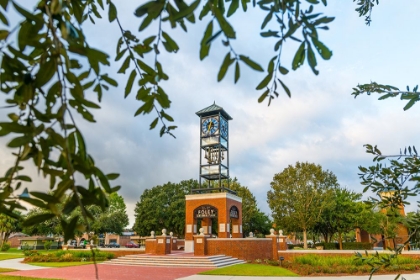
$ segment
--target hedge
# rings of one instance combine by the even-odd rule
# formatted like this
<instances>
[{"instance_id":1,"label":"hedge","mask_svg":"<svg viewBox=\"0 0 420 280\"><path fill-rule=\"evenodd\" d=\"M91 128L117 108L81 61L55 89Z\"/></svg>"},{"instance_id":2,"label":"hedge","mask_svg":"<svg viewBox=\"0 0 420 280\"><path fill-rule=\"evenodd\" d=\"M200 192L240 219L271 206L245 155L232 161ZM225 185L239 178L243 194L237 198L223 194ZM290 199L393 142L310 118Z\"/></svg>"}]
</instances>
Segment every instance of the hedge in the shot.
<instances>
[{"instance_id":1,"label":"hedge","mask_svg":"<svg viewBox=\"0 0 420 280\"><path fill-rule=\"evenodd\" d=\"M373 245L371 243L367 242L344 242L342 243L343 247L343 250L371 250L373 249ZM339 250L339 243L327 243L323 242L325 243L318 243L314 245L317 246L323 246L323 249L326 250Z\"/></svg>"}]
</instances>

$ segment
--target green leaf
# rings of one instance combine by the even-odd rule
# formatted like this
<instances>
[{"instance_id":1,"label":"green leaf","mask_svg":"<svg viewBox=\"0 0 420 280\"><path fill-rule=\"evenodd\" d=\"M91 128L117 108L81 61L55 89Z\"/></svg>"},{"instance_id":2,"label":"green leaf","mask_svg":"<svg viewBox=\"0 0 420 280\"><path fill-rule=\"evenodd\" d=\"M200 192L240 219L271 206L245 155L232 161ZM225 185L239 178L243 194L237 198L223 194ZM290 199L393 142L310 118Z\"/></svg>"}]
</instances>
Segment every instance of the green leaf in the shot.
<instances>
[{"instance_id":1,"label":"green leaf","mask_svg":"<svg viewBox=\"0 0 420 280\"><path fill-rule=\"evenodd\" d=\"M150 130L154 129L158 123L159 118L157 116L152 123L150 125Z\"/></svg>"},{"instance_id":2,"label":"green leaf","mask_svg":"<svg viewBox=\"0 0 420 280\"><path fill-rule=\"evenodd\" d=\"M4 14L0 11L0 20L4 25L9 26L9 23L7 19Z\"/></svg>"},{"instance_id":3,"label":"green leaf","mask_svg":"<svg viewBox=\"0 0 420 280\"><path fill-rule=\"evenodd\" d=\"M104 75L102 75L101 78L103 80L109 84L115 87L119 86L118 85L118 84L115 80L111 78L106 74Z\"/></svg>"},{"instance_id":4,"label":"green leaf","mask_svg":"<svg viewBox=\"0 0 420 280\"><path fill-rule=\"evenodd\" d=\"M292 64L292 69L295 70L301 66L304 62L305 58L305 42L302 42L294 57Z\"/></svg>"},{"instance_id":5,"label":"green leaf","mask_svg":"<svg viewBox=\"0 0 420 280\"><path fill-rule=\"evenodd\" d=\"M227 17L229 17L235 13L239 6L239 0L232 0L231 5L230 5L228 10Z\"/></svg>"},{"instance_id":6,"label":"green leaf","mask_svg":"<svg viewBox=\"0 0 420 280\"><path fill-rule=\"evenodd\" d=\"M29 176L23 175L19 175L17 176L13 179L18 180L19 180L27 182L32 182L32 180Z\"/></svg>"},{"instance_id":7,"label":"green leaf","mask_svg":"<svg viewBox=\"0 0 420 280\"><path fill-rule=\"evenodd\" d=\"M268 89L258 98L258 102L261 103L263 102L268 95L269 94L269 90Z\"/></svg>"},{"instance_id":8,"label":"green leaf","mask_svg":"<svg viewBox=\"0 0 420 280\"><path fill-rule=\"evenodd\" d=\"M317 75L319 74L319 71L314 68L317 66L316 56L315 58L315 53L314 53L310 44L308 44L307 51L308 62L310 67L316 76Z\"/></svg>"},{"instance_id":9,"label":"green leaf","mask_svg":"<svg viewBox=\"0 0 420 280\"><path fill-rule=\"evenodd\" d=\"M286 68L280 65L279 68L280 73L284 75L288 74L289 70Z\"/></svg>"},{"instance_id":10,"label":"green leaf","mask_svg":"<svg viewBox=\"0 0 420 280\"><path fill-rule=\"evenodd\" d=\"M213 11L217 20L218 21L221 28L226 37L234 39L236 38L235 32L233 28L228 22L223 15L219 8L214 8L214 11Z\"/></svg>"},{"instance_id":11,"label":"green leaf","mask_svg":"<svg viewBox=\"0 0 420 280\"><path fill-rule=\"evenodd\" d=\"M60 203L60 201L57 197L41 192L30 192L31 195L48 203Z\"/></svg>"},{"instance_id":12,"label":"green leaf","mask_svg":"<svg viewBox=\"0 0 420 280\"><path fill-rule=\"evenodd\" d=\"M140 114L146 114L150 113L153 109L153 104L154 106L153 99L154 98L151 98L143 104L135 113L135 117L136 116Z\"/></svg>"},{"instance_id":13,"label":"green leaf","mask_svg":"<svg viewBox=\"0 0 420 280\"><path fill-rule=\"evenodd\" d=\"M291 93L288 87L279 79L278 80L281 84L286 93L289 97L290 99L291 97Z\"/></svg>"},{"instance_id":14,"label":"green leaf","mask_svg":"<svg viewBox=\"0 0 420 280\"><path fill-rule=\"evenodd\" d=\"M236 61L235 66L235 76L234 80L235 84L236 84L240 77L240 67L238 61Z\"/></svg>"},{"instance_id":15,"label":"green leaf","mask_svg":"<svg viewBox=\"0 0 420 280\"><path fill-rule=\"evenodd\" d=\"M162 117L169 121L169 122L173 122L174 120L171 116L167 114L162 110L161 109L161 113L160 111Z\"/></svg>"},{"instance_id":16,"label":"green leaf","mask_svg":"<svg viewBox=\"0 0 420 280\"><path fill-rule=\"evenodd\" d=\"M30 21L33 21L37 23L38 24L44 24L43 19L42 17L38 17L22 8L14 2L12 2L15 8L19 13Z\"/></svg>"},{"instance_id":17,"label":"green leaf","mask_svg":"<svg viewBox=\"0 0 420 280\"><path fill-rule=\"evenodd\" d=\"M115 6L112 2L109 2L109 10L108 14L109 18L109 22L113 22L117 17L117 10Z\"/></svg>"},{"instance_id":18,"label":"green leaf","mask_svg":"<svg viewBox=\"0 0 420 280\"><path fill-rule=\"evenodd\" d=\"M221 81L224 77L229 67L235 60L230 58L230 52L228 52L224 59L220 68L219 71L217 79L219 81Z\"/></svg>"},{"instance_id":19,"label":"green leaf","mask_svg":"<svg viewBox=\"0 0 420 280\"><path fill-rule=\"evenodd\" d=\"M189 16L189 15L193 14L194 11L198 6L200 2L200 0L197 0L190 4L192 5L188 6L185 6L187 7L181 10L176 14L174 15L173 19L174 21L178 21L185 17Z\"/></svg>"},{"instance_id":20,"label":"green leaf","mask_svg":"<svg viewBox=\"0 0 420 280\"><path fill-rule=\"evenodd\" d=\"M241 60L246 64L253 69L257 71L263 72L264 71L262 67L260 65L253 61L249 58L245 56L241 55L239 56L240 60Z\"/></svg>"},{"instance_id":21,"label":"green leaf","mask_svg":"<svg viewBox=\"0 0 420 280\"><path fill-rule=\"evenodd\" d=\"M405 111L409 109L415 104L417 100L415 99L411 99L405 106L403 109Z\"/></svg>"},{"instance_id":22,"label":"green leaf","mask_svg":"<svg viewBox=\"0 0 420 280\"><path fill-rule=\"evenodd\" d=\"M311 37L313 43L321 57L325 60L329 60L332 56L332 51L328 49L325 45L316 38L315 37Z\"/></svg>"},{"instance_id":23,"label":"green leaf","mask_svg":"<svg viewBox=\"0 0 420 280\"><path fill-rule=\"evenodd\" d=\"M8 7L9 0L0 0L0 6L5 10L7 10L7 5Z\"/></svg>"},{"instance_id":24,"label":"green leaf","mask_svg":"<svg viewBox=\"0 0 420 280\"><path fill-rule=\"evenodd\" d=\"M149 16L145 17L145 18L139 28L139 31L142 31L149 26L153 19L153 17Z\"/></svg>"},{"instance_id":25,"label":"green leaf","mask_svg":"<svg viewBox=\"0 0 420 280\"><path fill-rule=\"evenodd\" d=\"M15 148L23 146L31 142L32 141L32 137L26 136L23 136L12 139L7 146L11 148Z\"/></svg>"},{"instance_id":26,"label":"green leaf","mask_svg":"<svg viewBox=\"0 0 420 280\"><path fill-rule=\"evenodd\" d=\"M40 65L40 68L36 76L35 82L35 86L39 88L46 84L46 83L50 81L56 72L56 63L55 59L50 58L49 60L44 63Z\"/></svg>"},{"instance_id":27,"label":"green leaf","mask_svg":"<svg viewBox=\"0 0 420 280\"><path fill-rule=\"evenodd\" d=\"M272 18L273 14L273 13L272 9L265 18L261 26L261 29L264 29L265 27Z\"/></svg>"},{"instance_id":28,"label":"green leaf","mask_svg":"<svg viewBox=\"0 0 420 280\"><path fill-rule=\"evenodd\" d=\"M211 42L212 41L208 42L208 40L212 37L213 27L213 21L210 21L204 33L203 37L201 41L200 54L200 60L202 60L206 57L208 56L210 50ZM221 32L220 30L220 32L219 35Z\"/></svg>"},{"instance_id":29,"label":"green leaf","mask_svg":"<svg viewBox=\"0 0 420 280\"><path fill-rule=\"evenodd\" d=\"M176 53L179 49L178 45L176 43L166 32L162 31L162 35L163 37L169 45L170 46L172 50L171 52L175 52Z\"/></svg>"},{"instance_id":30,"label":"green leaf","mask_svg":"<svg viewBox=\"0 0 420 280\"><path fill-rule=\"evenodd\" d=\"M44 213L46 214L35 215L37 216L32 216L25 220L22 224L25 227L33 226L34 225L39 224L47 220L51 219L55 217L55 214L49 213Z\"/></svg>"},{"instance_id":31,"label":"green leaf","mask_svg":"<svg viewBox=\"0 0 420 280\"><path fill-rule=\"evenodd\" d=\"M270 81L271 81L273 74L274 73L270 72L268 74L260 83L256 88L258 90L260 90L267 86Z\"/></svg>"},{"instance_id":32,"label":"green leaf","mask_svg":"<svg viewBox=\"0 0 420 280\"><path fill-rule=\"evenodd\" d=\"M106 176L108 179L109 180L114 180L116 179L121 175L117 173L109 173L111 174L107 174Z\"/></svg>"},{"instance_id":33,"label":"green leaf","mask_svg":"<svg viewBox=\"0 0 420 280\"><path fill-rule=\"evenodd\" d=\"M132 89L133 83L136 77L137 73L136 69L133 69L131 73L127 82L127 84L125 88L125 97L124 95L125 99L130 93Z\"/></svg>"},{"instance_id":34,"label":"green leaf","mask_svg":"<svg viewBox=\"0 0 420 280\"><path fill-rule=\"evenodd\" d=\"M78 23L81 24L83 21L83 14L85 6L85 4L80 1L76 0L72 0L72 6L74 15Z\"/></svg>"},{"instance_id":35,"label":"green leaf","mask_svg":"<svg viewBox=\"0 0 420 280\"><path fill-rule=\"evenodd\" d=\"M222 30L220 30L217 32L208 39L208 40L204 43L209 44L215 39L222 33Z\"/></svg>"},{"instance_id":36,"label":"green leaf","mask_svg":"<svg viewBox=\"0 0 420 280\"><path fill-rule=\"evenodd\" d=\"M5 30L0 30L0 40L4 40L8 37L9 33L9 31Z\"/></svg>"},{"instance_id":37,"label":"green leaf","mask_svg":"<svg viewBox=\"0 0 420 280\"><path fill-rule=\"evenodd\" d=\"M131 56L127 56L125 60L119 70L118 73L124 73L125 75L125 72L130 65L131 60Z\"/></svg>"}]
</instances>

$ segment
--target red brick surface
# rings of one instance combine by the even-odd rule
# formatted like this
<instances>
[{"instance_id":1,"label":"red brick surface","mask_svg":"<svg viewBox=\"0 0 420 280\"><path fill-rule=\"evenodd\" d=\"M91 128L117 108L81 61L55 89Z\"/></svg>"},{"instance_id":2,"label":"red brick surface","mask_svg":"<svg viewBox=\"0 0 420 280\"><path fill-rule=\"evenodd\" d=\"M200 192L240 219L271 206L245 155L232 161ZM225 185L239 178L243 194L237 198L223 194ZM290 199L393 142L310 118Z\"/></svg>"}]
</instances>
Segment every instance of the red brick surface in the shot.
<instances>
[{"instance_id":1,"label":"red brick surface","mask_svg":"<svg viewBox=\"0 0 420 280\"><path fill-rule=\"evenodd\" d=\"M196 274L203 271L210 270L207 268L181 268L159 267L122 266L99 264L98 267L99 280L117 280L130 279L153 280L159 279L160 280L171 280ZM96 279L94 265L83 265L83 266L35 270L23 271L19 271L7 273L2 273L2 275L9 275L33 277L46 278L52 278L78 280L92 280Z\"/></svg>"},{"instance_id":2,"label":"red brick surface","mask_svg":"<svg viewBox=\"0 0 420 280\"><path fill-rule=\"evenodd\" d=\"M217 238L219 239L207 239L207 251L208 255L216 255L223 254L229 256L238 258L244 260L267 259L273 259L273 249L272 240L268 239L223 239Z\"/></svg>"}]
</instances>

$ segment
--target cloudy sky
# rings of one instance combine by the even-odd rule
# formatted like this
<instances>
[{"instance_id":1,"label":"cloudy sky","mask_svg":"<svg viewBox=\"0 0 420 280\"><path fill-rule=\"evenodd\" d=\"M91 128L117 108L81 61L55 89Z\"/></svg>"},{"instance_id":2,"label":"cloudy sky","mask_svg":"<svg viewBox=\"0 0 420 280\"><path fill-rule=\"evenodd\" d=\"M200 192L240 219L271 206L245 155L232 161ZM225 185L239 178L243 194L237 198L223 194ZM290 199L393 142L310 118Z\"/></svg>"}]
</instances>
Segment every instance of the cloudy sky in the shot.
<instances>
[{"instance_id":1,"label":"cloudy sky","mask_svg":"<svg viewBox=\"0 0 420 280\"><path fill-rule=\"evenodd\" d=\"M212 47L210 56L201 63L199 59L199 44L208 19L189 27L189 32L175 31L173 37L181 47L177 54L162 54L159 59L170 79L162 85L172 100L170 113L178 127L175 131L176 139L168 136L159 137L159 130L149 131L149 125L156 115L133 117L140 104L133 96L124 99L124 88L127 77L116 74L120 64L115 62L107 71L120 82L120 87L111 89L103 98L102 109L95 112L96 124L85 123L81 125L87 141L88 148L99 166L106 172L117 172L122 174L116 183L123 185L120 193L126 201L131 225L134 221L134 207L144 189L165 183L198 178L199 164L199 119L194 113L216 102L234 118L230 123L230 174L254 193L261 210L271 213L265 200L273 175L298 161L314 162L335 173L342 186L361 192L362 188L357 174L359 165L370 165L372 157L365 153L364 143L376 144L385 153L398 153L400 148L417 144L419 108L415 106L407 112L402 111L405 103L397 99L378 101L376 96L361 96L356 99L350 94L356 84L374 81L404 88L418 84L420 59L419 51L420 41L417 31L420 2L407 0L383 1L374 9L372 25L368 28L355 11L356 5L349 1L330 1L323 13L336 18L328 31L319 31L321 40L334 52L330 61L318 60L319 75L315 76L306 64L295 72L291 71L283 80L292 91L292 99L283 93L268 107L266 103L258 104L257 99L261 93L254 89L265 75L245 67L241 67L241 78L237 85L233 84L233 72L228 72L223 82L217 83L218 70L227 50L218 40ZM263 15L255 10L244 14L240 13L231 20L238 37L232 44L237 52L251 57L265 68L274 54L273 41L262 39L259 35ZM119 37L118 26L104 20L93 26L86 26L84 30L91 46L104 50L114 59L116 42ZM133 10L146 1L115 1L123 27L132 31L141 39L157 32L157 26L153 25L144 33L137 33L141 21L133 15ZM289 67L298 43L287 42L283 54L284 64ZM11 163L10 151L2 148L0 152L0 172L4 172ZM38 177L30 188L47 190L47 183ZM170 30L170 26L163 26L164 30ZM0 139L3 148L6 140Z\"/></svg>"}]
</instances>

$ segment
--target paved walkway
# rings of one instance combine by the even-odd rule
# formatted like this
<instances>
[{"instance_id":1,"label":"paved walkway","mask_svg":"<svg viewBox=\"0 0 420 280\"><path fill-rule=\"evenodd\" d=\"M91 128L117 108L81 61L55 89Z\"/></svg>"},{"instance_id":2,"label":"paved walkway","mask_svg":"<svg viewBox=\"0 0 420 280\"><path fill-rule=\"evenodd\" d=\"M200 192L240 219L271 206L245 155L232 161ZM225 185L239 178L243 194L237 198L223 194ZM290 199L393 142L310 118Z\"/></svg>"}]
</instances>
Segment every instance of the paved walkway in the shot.
<instances>
[{"instance_id":1,"label":"paved walkway","mask_svg":"<svg viewBox=\"0 0 420 280\"><path fill-rule=\"evenodd\" d=\"M208 270L207 268L178 268L162 267L128 266L98 264L98 274L100 280L113 280L130 279L153 280L157 279L162 280L255 280L291 280L295 279L304 280L367 280L369 276L333 276L295 277L260 277L238 276L219 276L197 275L197 273ZM50 278L78 280L91 280L96 279L95 274L95 269L94 265L85 265L74 267L52 268L35 266L22 263L23 258L0 261L0 268L7 268L16 269L20 271L2 273L6 275L25 276L44 278ZM376 275L371 279L378 280L394 280L396 275ZM420 280L420 273L415 274L406 274L402 276L407 280Z\"/></svg>"},{"instance_id":2,"label":"paved walkway","mask_svg":"<svg viewBox=\"0 0 420 280\"><path fill-rule=\"evenodd\" d=\"M12 259L0 261L0 268L7 268L25 271L28 270L32 270L45 269L46 267L35 266L23 263L21 262L25 259L23 258L15 258L17 259Z\"/></svg>"}]
</instances>

